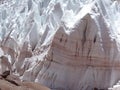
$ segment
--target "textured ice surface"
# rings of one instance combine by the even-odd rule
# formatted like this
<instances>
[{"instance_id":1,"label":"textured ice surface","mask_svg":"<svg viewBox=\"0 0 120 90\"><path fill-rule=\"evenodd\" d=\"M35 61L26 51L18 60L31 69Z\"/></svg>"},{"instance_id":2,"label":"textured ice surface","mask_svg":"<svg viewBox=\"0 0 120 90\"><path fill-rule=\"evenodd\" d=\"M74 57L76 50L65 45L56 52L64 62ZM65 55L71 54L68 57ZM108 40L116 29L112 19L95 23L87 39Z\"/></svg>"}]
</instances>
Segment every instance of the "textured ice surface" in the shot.
<instances>
[{"instance_id":1,"label":"textured ice surface","mask_svg":"<svg viewBox=\"0 0 120 90\"><path fill-rule=\"evenodd\" d=\"M1 47L0 51L0 55L4 55L6 58L1 58L1 63L0 72L2 73L5 69L10 69L7 64L11 64L12 73L18 74L22 80L32 81L39 82L55 90L93 90L93 88L105 89L112 86L114 84L120 79L120 71L119 73L120 67L120 29L120 6L119 1L111 0L0 0L0 43ZM2 62L7 60L9 62Z\"/></svg>"}]
</instances>

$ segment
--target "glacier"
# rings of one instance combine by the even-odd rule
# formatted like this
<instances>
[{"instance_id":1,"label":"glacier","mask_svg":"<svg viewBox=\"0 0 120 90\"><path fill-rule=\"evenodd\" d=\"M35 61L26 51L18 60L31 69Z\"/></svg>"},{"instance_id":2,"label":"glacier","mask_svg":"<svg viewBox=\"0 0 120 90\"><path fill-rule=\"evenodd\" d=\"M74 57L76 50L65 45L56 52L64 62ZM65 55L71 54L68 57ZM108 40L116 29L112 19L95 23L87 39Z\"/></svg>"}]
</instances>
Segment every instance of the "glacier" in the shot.
<instances>
[{"instance_id":1,"label":"glacier","mask_svg":"<svg viewBox=\"0 0 120 90\"><path fill-rule=\"evenodd\" d=\"M107 89L111 87L115 84L120 80L120 71L119 73L120 67L120 29L120 0L1 0L0 3L0 64L0 74L7 70L10 70L12 74L18 75L21 81L28 81L37 82L42 84L48 87L52 90L94 90L95 88L100 89Z\"/></svg>"}]
</instances>

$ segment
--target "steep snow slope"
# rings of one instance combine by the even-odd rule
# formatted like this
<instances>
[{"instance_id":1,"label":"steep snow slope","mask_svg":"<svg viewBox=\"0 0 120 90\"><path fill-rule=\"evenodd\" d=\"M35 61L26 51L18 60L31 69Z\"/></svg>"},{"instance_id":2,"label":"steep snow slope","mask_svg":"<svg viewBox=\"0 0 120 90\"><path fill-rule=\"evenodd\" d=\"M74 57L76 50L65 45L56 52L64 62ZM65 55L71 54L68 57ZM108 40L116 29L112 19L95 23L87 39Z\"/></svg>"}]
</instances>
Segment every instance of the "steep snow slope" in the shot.
<instances>
[{"instance_id":1,"label":"steep snow slope","mask_svg":"<svg viewBox=\"0 0 120 90\"><path fill-rule=\"evenodd\" d=\"M119 61L120 55L120 33L119 29L120 15L119 1L104 0L4 0L0 2L0 34L1 50L0 48L1 54L1 73L5 71L6 69L10 69L12 73L18 74L21 80L32 81L39 82L49 87L54 90L93 90L93 88L106 89L116 83L120 78L120 65Z\"/></svg>"}]
</instances>

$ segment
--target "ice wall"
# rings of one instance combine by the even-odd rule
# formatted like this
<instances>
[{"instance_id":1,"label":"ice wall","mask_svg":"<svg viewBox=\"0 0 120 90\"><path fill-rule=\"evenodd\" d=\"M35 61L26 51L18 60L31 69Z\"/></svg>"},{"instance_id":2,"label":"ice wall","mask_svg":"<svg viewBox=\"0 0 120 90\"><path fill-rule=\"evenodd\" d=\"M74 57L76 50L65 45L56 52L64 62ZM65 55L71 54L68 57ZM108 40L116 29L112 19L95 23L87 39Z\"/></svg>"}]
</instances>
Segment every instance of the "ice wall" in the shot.
<instances>
[{"instance_id":1,"label":"ice wall","mask_svg":"<svg viewBox=\"0 0 120 90\"><path fill-rule=\"evenodd\" d=\"M10 69L7 64L2 61L9 61L6 63L11 64L11 72L19 75L22 81L23 80L39 82L49 87L54 90L92 90L95 88L102 89L106 89L116 83L120 78L120 65L119 61L120 55L120 30L119 32L120 12L119 1L107 0L2 0L0 3L0 35L1 55L4 54L5 60L1 57L1 72L7 69Z\"/></svg>"}]
</instances>

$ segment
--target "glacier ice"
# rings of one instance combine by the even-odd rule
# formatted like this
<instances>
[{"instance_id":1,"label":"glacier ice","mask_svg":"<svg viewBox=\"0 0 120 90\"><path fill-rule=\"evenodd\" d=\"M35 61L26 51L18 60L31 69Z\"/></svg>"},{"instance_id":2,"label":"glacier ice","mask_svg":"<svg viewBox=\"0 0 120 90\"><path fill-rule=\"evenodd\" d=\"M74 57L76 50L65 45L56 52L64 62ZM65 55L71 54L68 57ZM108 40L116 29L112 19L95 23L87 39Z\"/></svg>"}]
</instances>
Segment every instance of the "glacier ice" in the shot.
<instances>
[{"instance_id":1,"label":"glacier ice","mask_svg":"<svg viewBox=\"0 0 120 90\"><path fill-rule=\"evenodd\" d=\"M93 90L93 88L106 89L110 87L118 81L120 77L120 71L119 73L120 67L119 61L120 55L120 33L119 28L120 28L119 24L120 20L120 4L119 0L1 0L0 3L0 51L1 61L0 73L6 70L11 68L11 72L19 75L20 79L24 81L32 81L41 83L49 87L54 90ZM1 62L5 60L9 60L6 62L12 66L10 68L6 64ZM1 58L5 57L6 59Z\"/></svg>"}]
</instances>

